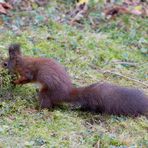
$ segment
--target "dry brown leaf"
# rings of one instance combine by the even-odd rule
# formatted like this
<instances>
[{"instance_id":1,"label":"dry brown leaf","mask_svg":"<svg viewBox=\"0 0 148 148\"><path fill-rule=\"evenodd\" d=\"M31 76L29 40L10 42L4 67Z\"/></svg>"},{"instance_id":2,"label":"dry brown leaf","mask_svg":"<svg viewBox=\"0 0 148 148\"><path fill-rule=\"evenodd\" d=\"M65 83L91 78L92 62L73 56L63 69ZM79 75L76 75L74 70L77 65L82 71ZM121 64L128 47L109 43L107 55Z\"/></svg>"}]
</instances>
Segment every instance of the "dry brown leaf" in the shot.
<instances>
[{"instance_id":1,"label":"dry brown leaf","mask_svg":"<svg viewBox=\"0 0 148 148\"><path fill-rule=\"evenodd\" d=\"M12 6L8 3L4 2L0 2L0 13L5 14L7 14L7 10L10 9L12 9Z\"/></svg>"},{"instance_id":2,"label":"dry brown leaf","mask_svg":"<svg viewBox=\"0 0 148 148\"><path fill-rule=\"evenodd\" d=\"M128 9L123 6L114 6L110 8L106 8L104 11L104 12L106 16L110 16L110 18L111 18L119 14L129 14L130 13Z\"/></svg>"},{"instance_id":3,"label":"dry brown leaf","mask_svg":"<svg viewBox=\"0 0 148 148\"><path fill-rule=\"evenodd\" d=\"M6 10L2 5L1 3L0 6L0 13L5 14L7 13Z\"/></svg>"},{"instance_id":4,"label":"dry brown leaf","mask_svg":"<svg viewBox=\"0 0 148 148\"><path fill-rule=\"evenodd\" d=\"M6 9L12 9L12 7L9 3L3 2L5 3L0 2L1 5L2 3L2 6Z\"/></svg>"},{"instance_id":5,"label":"dry brown leaf","mask_svg":"<svg viewBox=\"0 0 148 148\"><path fill-rule=\"evenodd\" d=\"M144 16L148 16L148 6L144 3L140 3L140 1L133 1L128 0L126 1L121 5L114 5L110 7L106 7L104 10L104 13L107 18L114 18L116 15L121 14L130 14L139 16L143 15Z\"/></svg>"}]
</instances>

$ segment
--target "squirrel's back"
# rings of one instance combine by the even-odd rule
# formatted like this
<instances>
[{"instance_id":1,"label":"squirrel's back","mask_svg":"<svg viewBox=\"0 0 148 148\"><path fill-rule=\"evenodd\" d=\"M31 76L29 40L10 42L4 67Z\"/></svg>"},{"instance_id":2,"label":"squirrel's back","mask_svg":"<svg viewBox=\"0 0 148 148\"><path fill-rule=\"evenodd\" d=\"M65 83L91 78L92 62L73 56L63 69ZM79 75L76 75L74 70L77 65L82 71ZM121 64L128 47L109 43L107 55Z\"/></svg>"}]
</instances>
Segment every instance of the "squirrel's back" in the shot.
<instances>
[{"instance_id":1,"label":"squirrel's back","mask_svg":"<svg viewBox=\"0 0 148 148\"><path fill-rule=\"evenodd\" d=\"M42 62L42 60L44 61L45 60L39 69L38 73L37 74L37 81L44 85L44 84L48 86L49 90L49 97L52 90L53 95L55 95L55 102L56 100L60 101L60 98L65 99L63 98L68 96L71 89L72 89L72 85L70 77L67 72L65 68L56 61L52 59L40 59ZM58 98L56 97L57 95L58 97ZM38 64L37 62L36 64Z\"/></svg>"},{"instance_id":2,"label":"squirrel's back","mask_svg":"<svg viewBox=\"0 0 148 148\"><path fill-rule=\"evenodd\" d=\"M45 58L34 58L24 57L24 60L22 61L27 61L28 66L30 65L30 67L28 67L32 72L33 73L35 82L37 82L41 84L44 88L48 88L49 92L48 94L50 98L51 95L52 97L52 98L59 101L65 97L67 97L68 96L71 89L72 89L72 85L70 77L68 74L68 73L64 67L60 63L53 59ZM30 62L31 64L29 64Z\"/></svg>"}]
</instances>

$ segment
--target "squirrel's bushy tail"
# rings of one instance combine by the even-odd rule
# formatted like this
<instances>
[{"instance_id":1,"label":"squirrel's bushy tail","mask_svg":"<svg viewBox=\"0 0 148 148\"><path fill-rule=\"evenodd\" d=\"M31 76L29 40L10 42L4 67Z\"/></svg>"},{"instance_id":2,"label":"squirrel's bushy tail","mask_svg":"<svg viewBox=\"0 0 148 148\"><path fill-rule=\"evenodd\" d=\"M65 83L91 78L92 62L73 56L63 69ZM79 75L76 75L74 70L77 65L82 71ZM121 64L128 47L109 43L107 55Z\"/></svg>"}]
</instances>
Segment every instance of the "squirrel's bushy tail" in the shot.
<instances>
[{"instance_id":1,"label":"squirrel's bushy tail","mask_svg":"<svg viewBox=\"0 0 148 148\"><path fill-rule=\"evenodd\" d=\"M147 96L141 91L137 89L132 88L128 88L115 85L107 83L97 83L86 87L74 88L71 91L69 99L66 101L72 103L77 104L83 108L84 109L94 111L100 113L104 113L118 115L134 116L143 115L148 115L148 96Z\"/></svg>"}]
</instances>

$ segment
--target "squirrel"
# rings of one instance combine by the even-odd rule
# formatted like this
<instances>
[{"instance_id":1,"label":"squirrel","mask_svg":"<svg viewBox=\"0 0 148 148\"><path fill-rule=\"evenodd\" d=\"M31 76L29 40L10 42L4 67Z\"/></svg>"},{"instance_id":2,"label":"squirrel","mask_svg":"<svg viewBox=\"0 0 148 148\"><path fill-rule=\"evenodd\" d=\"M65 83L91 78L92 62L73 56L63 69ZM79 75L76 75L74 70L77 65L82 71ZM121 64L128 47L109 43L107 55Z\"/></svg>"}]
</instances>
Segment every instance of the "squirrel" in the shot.
<instances>
[{"instance_id":1,"label":"squirrel","mask_svg":"<svg viewBox=\"0 0 148 148\"><path fill-rule=\"evenodd\" d=\"M81 109L95 112L102 113L117 115L134 116L143 115L147 116L148 110L148 97L141 91L137 89L133 88L127 88L112 84L99 82L85 87L79 87L77 88L73 86L69 75L66 71L64 67L59 63L53 59L47 58L26 57L22 55L19 44L11 44L8 49L9 53L9 57L3 64L3 66L13 73L16 73L20 76L12 83L17 84L36 83L36 82L40 83L42 87L39 92L39 103L42 108L51 108L62 103L69 103L81 106Z\"/></svg>"},{"instance_id":2,"label":"squirrel","mask_svg":"<svg viewBox=\"0 0 148 148\"><path fill-rule=\"evenodd\" d=\"M51 108L54 106L60 104L58 103L65 99L63 98L68 98L70 90L72 89L72 84L69 76L64 67L58 63L58 62L53 59L45 58L35 58L22 56L22 55L19 44L13 44L9 46L9 58L4 61L3 63L3 67L7 68L10 73L18 74L17 75L18 78L12 83L16 85L30 83L40 83L41 87L39 93L39 103L42 109L43 108Z\"/></svg>"}]
</instances>

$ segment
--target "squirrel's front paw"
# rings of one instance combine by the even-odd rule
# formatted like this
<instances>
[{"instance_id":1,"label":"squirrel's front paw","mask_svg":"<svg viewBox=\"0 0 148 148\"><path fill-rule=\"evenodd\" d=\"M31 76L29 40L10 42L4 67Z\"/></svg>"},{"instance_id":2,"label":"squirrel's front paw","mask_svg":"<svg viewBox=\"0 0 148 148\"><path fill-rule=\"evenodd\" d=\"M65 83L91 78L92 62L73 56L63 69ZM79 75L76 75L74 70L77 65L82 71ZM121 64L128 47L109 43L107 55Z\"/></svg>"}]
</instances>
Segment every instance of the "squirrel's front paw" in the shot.
<instances>
[{"instance_id":1,"label":"squirrel's front paw","mask_svg":"<svg viewBox=\"0 0 148 148\"><path fill-rule=\"evenodd\" d=\"M15 84L20 84L19 81L20 80L16 80L12 81L12 84L17 85Z\"/></svg>"}]
</instances>

